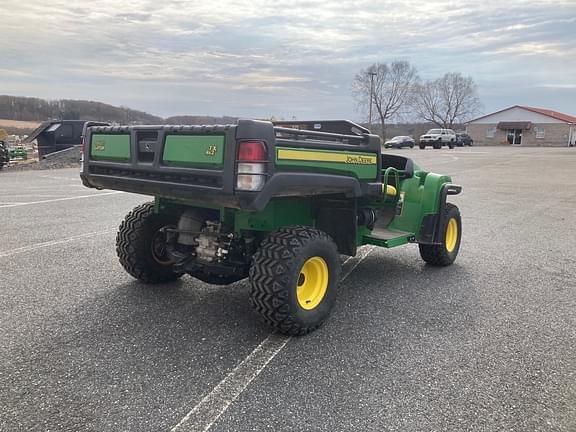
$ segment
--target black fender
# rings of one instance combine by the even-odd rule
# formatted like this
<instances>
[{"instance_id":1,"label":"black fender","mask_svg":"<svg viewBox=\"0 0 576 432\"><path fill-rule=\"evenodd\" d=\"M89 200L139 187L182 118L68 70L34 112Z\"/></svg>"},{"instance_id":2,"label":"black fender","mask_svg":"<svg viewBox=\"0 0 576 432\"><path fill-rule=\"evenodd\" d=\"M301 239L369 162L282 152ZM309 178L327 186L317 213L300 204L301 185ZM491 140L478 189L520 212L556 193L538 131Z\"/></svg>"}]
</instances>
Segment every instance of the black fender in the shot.
<instances>
[{"instance_id":1,"label":"black fender","mask_svg":"<svg viewBox=\"0 0 576 432\"><path fill-rule=\"evenodd\" d=\"M456 195L462 192L462 186L449 183L442 184L439 200L439 212L436 214L429 214L423 217L418 240L418 243L427 244L442 244L443 240L442 235L440 231L445 222L443 209L444 209L448 195Z\"/></svg>"}]
</instances>

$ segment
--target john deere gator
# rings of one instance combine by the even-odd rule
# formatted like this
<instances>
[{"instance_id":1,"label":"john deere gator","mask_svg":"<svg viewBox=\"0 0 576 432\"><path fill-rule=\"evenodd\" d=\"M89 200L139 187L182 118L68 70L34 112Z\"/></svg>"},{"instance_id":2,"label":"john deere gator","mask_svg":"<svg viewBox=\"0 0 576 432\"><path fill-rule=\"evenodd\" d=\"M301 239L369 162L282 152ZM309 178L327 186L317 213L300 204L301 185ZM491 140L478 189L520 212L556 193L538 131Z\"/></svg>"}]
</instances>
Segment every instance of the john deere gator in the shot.
<instances>
[{"instance_id":1,"label":"john deere gator","mask_svg":"<svg viewBox=\"0 0 576 432\"><path fill-rule=\"evenodd\" d=\"M274 123L265 121L241 120L233 125L203 126L119 126L87 125L84 132L84 159L81 177L85 187L110 189L152 196L154 200L134 208L120 225L116 240L116 248L120 263L129 274L145 284L166 284L187 275L209 284L226 285L249 277L251 304L264 321L277 330L290 335L303 335L316 329L326 320L335 303L343 256L354 256L362 245L390 248L417 243L423 261L435 267L453 264L459 251L462 230L459 209L446 198L461 192L461 187L451 183L451 177L424 171L409 158L392 154L381 154L381 140L364 128L348 121Z\"/></svg>"}]
</instances>

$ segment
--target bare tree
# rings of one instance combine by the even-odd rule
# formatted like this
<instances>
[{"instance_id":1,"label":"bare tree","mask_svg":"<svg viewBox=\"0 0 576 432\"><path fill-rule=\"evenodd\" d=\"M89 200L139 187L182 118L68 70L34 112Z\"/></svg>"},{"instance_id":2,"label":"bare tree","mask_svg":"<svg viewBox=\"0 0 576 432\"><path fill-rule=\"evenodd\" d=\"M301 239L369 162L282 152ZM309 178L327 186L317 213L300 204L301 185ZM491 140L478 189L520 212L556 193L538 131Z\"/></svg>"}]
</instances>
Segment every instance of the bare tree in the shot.
<instances>
[{"instance_id":1,"label":"bare tree","mask_svg":"<svg viewBox=\"0 0 576 432\"><path fill-rule=\"evenodd\" d=\"M387 120L401 114L408 105L414 86L418 79L417 69L406 61L394 61L389 64L385 63L376 63L356 75L352 85L354 97L357 99L359 107L370 112L368 120L371 125L373 119L371 117L373 111L381 126L381 136L385 139L386 124Z\"/></svg>"},{"instance_id":2,"label":"bare tree","mask_svg":"<svg viewBox=\"0 0 576 432\"><path fill-rule=\"evenodd\" d=\"M479 99L476 85L471 77L465 77L458 73L447 73L439 79L416 85L415 97L413 103L415 113L422 119L426 121L431 122L442 128L452 128L455 123L462 123L468 120L478 113L481 108L481 104Z\"/></svg>"}]
</instances>

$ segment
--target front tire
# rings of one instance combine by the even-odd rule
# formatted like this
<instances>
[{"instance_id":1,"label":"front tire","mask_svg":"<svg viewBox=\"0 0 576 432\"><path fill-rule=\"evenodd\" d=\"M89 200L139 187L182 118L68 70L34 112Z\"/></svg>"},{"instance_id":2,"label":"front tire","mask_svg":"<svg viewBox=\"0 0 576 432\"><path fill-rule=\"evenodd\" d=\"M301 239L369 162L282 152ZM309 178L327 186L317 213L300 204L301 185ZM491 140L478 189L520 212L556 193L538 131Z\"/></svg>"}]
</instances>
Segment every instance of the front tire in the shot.
<instances>
[{"instance_id":1,"label":"front tire","mask_svg":"<svg viewBox=\"0 0 576 432\"><path fill-rule=\"evenodd\" d=\"M293 226L279 229L267 236L254 256L250 273L251 288L250 297L252 306L265 322L275 329L287 335L305 335L320 327L328 317L336 300L337 286L341 269L340 256L333 240L324 232L304 226Z\"/></svg>"},{"instance_id":2,"label":"front tire","mask_svg":"<svg viewBox=\"0 0 576 432\"><path fill-rule=\"evenodd\" d=\"M442 244L437 245L419 244L420 255L424 261L433 266L448 266L454 262L458 254L460 246L462 229L461 218L458 207L450 203L446 203L442 217L443 224L440 231L441 232Z\"/></svg>"},{"instance_id":3,"label":"front tire","mask_svg":"<svg viewBox=\"0 0 576 432\"><path fill-rule=\"evenodd\" d=\"M135 208L129 213L121 224L116 239L116 250L120 263L129 274L140 281L148 284L173 282L183 275L173 271L173 262L167 256L165 245L166 241L165 236L161 229L165 227L177 225L177 218L162 214L154 213L154 203L150 202L141 205Z\"/></svg>"}]
</instances>

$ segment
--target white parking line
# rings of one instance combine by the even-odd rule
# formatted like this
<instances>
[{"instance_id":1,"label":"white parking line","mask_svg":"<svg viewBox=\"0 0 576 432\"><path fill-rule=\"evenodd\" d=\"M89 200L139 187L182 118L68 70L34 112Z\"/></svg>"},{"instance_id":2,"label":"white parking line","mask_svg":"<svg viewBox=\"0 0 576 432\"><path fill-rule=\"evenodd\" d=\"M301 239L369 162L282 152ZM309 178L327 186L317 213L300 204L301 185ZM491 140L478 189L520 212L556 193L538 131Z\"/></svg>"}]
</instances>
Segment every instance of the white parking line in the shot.
<instances>
[{"instance_id":1,"label":"white parking line","mask_svg":"<svg viewBox=\"0 0 576 432\"><path fill-rule=\"evenodd\" d=\"M97 197L109 195L124 193L120 191L115 191L113 192L100 193L94 194L77 196L73 197L59 198L55 199L38 201L21 203L16 203L5 205L0 206L0 209L5 208L17 207L33 205L39 204L56 202L73 200Z\"/></svg>"},{"instance_id":2,"label":"white parking line","mask_svg":"<svg viewBox=\"0 0 576 432\"><path fill-rule=\"evenodd\" d=\"M70 181L74 181L80 183L80 177L63 177L47 175L40 175L37 177L55 180L61 181L60 180Z\"/></svg>"},{"instance_id":3,"label":"white parking line","mask_svg":"<svg viewBox=\"0 0 576 432\"><path fill-rule=\"evenodd\" d=\"M271 334L260 344L238 365L209 393L175 426L170 431L207 431L214 423L228 408L231 404L261 372L276 355L281 351L291 338L275 334Z\"/></svg>"},{"instance_id":4,"label":"white parking line","mask_svg":"<svg viewBox=\"0 0 576 432\"><path fill-rule=\"evenodd\" d=\"M39 243L2 252L0 250L0 258L6 257L14 255L28 252L43 248L67 243L82 239L89 237L97 236L110 233L115 232L115 230L107 230L105 231L95 232L83 234L75 236L60 240L49 241L47 242Z\"/></svg>"},{"instance_id":5,"label":"white parking line","mask_svg":"<svg viewBox=\"0 0 576 432\"><path fill-rule=\"evenodd\" d=\"M51 197L49 198L56 197L62 197L63 194L55 194L35 193L36 194L25 193L26 197L45 197L43 198ZM23 193L19 193L21 194L2 194L1 193L0 198L4 199L11 198L21 198L23 197ZM5 204L14 204L14 202L8 202Z\"/></svg>"},{"instance_id":6,"label":"white parking line","mask_svg":"<svg viewBox=\"0 0 576 432\"><path fill-rule=\"evenodd\" d=\"M377 248L374 246L365 246L361 248L356 256L348 258L343 264L343 272L341 276L341 281L344 281L355 269L367 256L373 252ZM348 268L344 269L344 267L348 262L352 262L351 263Z\"/></svg>"},{"instance_id":7,"label":"white parking line","mask_svg":"<svg viewBox=\"0 0 576 432\"><path fill-rule=\"evenodd\" d=\"M171 432L191 432L208 431L229 407L244 391L250 384L265 368L270 362L286 345L290 341L291 337L275 334L271 334L261 343L240 363L209 393L195 406L191 409L181 421L171 429ZM348 258L343 264L351 263L341 276L341 281L345 280L353 271L375 248L370 245L361 249L355 257Z\"/></svg>"}]
</instances>

